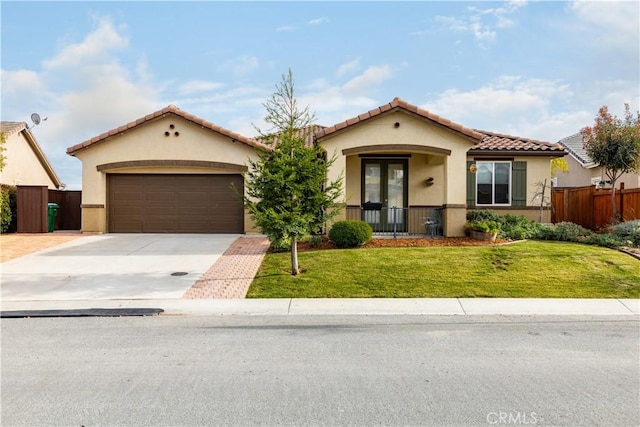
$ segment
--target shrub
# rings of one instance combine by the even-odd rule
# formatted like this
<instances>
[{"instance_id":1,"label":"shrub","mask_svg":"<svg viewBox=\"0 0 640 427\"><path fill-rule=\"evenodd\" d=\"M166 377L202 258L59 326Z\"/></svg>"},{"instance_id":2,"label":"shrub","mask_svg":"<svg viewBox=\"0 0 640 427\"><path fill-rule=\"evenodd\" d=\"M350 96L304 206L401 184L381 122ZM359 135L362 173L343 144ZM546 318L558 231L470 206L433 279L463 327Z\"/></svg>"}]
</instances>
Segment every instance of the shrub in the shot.
<instances>
[{"instance_id":1,"label":"shrub","mask_svg":"<svg viewBox=\"0 0 640 427\"><path fill-rule=\"evenodd\" d=\"M536 235L535 236L536 239L545 240L550 240L574 242L579 242L592 235L594 233L577 224L569 222L562 222L554 225L544 225L540 226Z\"/></svg>"},{"instance_id":2,"label":"shrub","mask_svg":"<svg viewBox=\"0 0 640 427\"><path fill-rule=\"evenodd\" d=\"M310 237L309 242L312 248L319 248L322 244L324 240L323 240L322 236L315 235Z\"/></svg>"},{"instance_id":3,"label":"shrub","mask_svg":"<svg viewBox=\"0 0 640 427\"><path fill-rule=\"evenodd\" d=\"M2 185L0 191L0 233L15 232L16 230L16 221L17 217L16 208L16 187L14 186Z\"/></svg>"},{"instance_id":4,"label":"shrub","mask_svg":"<svg viewBox=\"0 0 640 427\"><path fill-rule=\"evenodd\" d=\"M556 225L556 232L558 236L558 240L565 241L576 242L593 234L591 231L577 224L569 222L562 222L557 224Z\"/></svg>"},{"instance_id":5,"label":"shrub","mask_svg":"<svg viewBox=\"0 0 640 427\"><path fill-rule=\"evenodd\" d=\"M611 234L594 234L587 237L582 240L583 243L593 245L611 248L615 248L619 247L623 245L623 241L618 236Z\"/></svg>"},{"instance_id":6,"label":"shrub","mask_svg":"<svg viewBox=\"0 0 640 427\"><path fill-rule=\"evenodd\" d=\"M484 221L494 221L499 222L501 219L500 215L496 211L492 210L471 210L467 212L466 217L467 221L471 222Z\"/></svg>"},{"instance_id":7,"label":"shrub","mask_svg":"<svg viewBox=\"0 0 640 427\"><path fill-rule=\"evenodd\" d=\"M285 237L283 238L273 238L270 242L270 247L271 251L275 253L286 252L290 251L291 247L291 240Z\"/></svg>"},{"instance_id":8,"label":"shrub","mask_svg":"<svg viewBox=\"0 0 640 427\"><path fill-rule=\"evenodd\" d=\"M619 238L624 244L632 246L640 246L640 220L635 220L631 221L627 221L613 226L611 230L613 234Z\"/></svg>"},{"instance_id":9,"label":"shrub","mask_svg":"<svg viewBox=\"0 0 640 427\"><path fill-rule=\"evenodd\" d=\"M478 220L474 221L469 221L465 224L465 228L469 230L480 232L489 233L496 233L500 232L501 226L499 222L491 220Z\"/></svg>"},{"instance_id":10,"label":"shrub","mask_svg":"<svg viewBox=\"0 0 640 427\"><path fill-rule=\"evenodd\" d=\"M555 225L547 224L541 224L533 238L540 240L558 240Z\"/></svg>"},{"instance_id":11,"label":"shrub","mask_svg":"<svg viewBox=\"0 0 640 427\"><path fill-rule=\"evenodd\" d=\"M329 238L338 248L351 248L359 246L371 240L373 233L371 226L366 221L348 220L336 222L331 228L329 232Z\"/></svg>"},{"instance_id":12,"label":"shrub","mask_svg":"<svg viewBox=\"0 0 640 427\"><path fill-rule=\"evenodd\" d=\"M503 238L515 240L519 240L532 238L536 236L541 225L538 223L523 216L516 216L507 214L500 218L501 226L500 236Z\"/></svg>"}]
</instances>

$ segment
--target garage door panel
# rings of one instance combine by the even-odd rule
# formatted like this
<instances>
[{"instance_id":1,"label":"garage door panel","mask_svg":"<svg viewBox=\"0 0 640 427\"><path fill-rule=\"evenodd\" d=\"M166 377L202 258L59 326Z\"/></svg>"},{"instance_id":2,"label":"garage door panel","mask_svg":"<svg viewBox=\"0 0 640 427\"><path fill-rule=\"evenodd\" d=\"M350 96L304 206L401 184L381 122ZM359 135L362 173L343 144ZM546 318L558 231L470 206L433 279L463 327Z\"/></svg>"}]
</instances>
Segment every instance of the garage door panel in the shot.
<instances>
[{"instance_id":1,"label":"garage door panel","mask_svg":"<svg viewBox=\"0 0 640 427\"><path fill-rule=\"evenodd\" d=\"M124 229L138 230L142 230L143 224L141 219L139 218L121 218L119 221L119 225Z\"/></svg>"},{"instance_id":2,"label":"garage door panel","mask_svg":"<svg viewBox=\"0 0 640 427\"><path fill-rule=\"evenodd\" d=\"M232 182L241 192L243 187L243 179L241 175L128 175L114 174L109 176L108 187L108 196L109 232L188 233L244 233L244 213L242 202L231 187Z\"/></svg>"}]
</instances>

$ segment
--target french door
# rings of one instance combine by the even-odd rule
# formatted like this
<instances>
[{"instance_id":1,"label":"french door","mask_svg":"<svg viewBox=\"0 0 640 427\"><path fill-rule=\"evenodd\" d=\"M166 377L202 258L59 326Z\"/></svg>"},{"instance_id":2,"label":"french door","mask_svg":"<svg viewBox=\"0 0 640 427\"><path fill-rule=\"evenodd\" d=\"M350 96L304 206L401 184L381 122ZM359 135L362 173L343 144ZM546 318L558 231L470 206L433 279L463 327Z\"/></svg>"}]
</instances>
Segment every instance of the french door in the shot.
<instances>
[{"instance_id":1,"label":"french door","mask_svg":"<svg viewBox=\"0 0 640 427\"><path fill-rule=\"evenodd\" d=\"M408 163L406 159L362 159L362 195L361 199L363 208L362 219L370 224L375 232L395 231L402 232L406 231L408 198L407 193L407 167Z\"/></svg>"}]
</instances>

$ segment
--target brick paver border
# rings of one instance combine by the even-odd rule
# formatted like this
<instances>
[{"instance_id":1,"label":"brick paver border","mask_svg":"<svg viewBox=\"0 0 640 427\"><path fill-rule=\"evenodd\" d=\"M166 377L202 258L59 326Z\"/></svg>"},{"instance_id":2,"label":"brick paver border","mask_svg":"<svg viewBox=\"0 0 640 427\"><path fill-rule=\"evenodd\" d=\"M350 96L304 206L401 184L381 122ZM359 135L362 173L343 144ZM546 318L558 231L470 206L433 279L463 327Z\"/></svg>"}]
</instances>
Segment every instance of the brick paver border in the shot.
<instances>
[{"instance_id":1,"label":"brick paver border","mask_svg":"<svg viewBox=\"0 0 640 427\"><path fill-rule=\"evenodd\" d=\"M269 247L269 240L264 237L241 237L234 242L202 276L181 298L186 299L223 299L244 298L253 279Z\"/></svg>"}]
</instances>

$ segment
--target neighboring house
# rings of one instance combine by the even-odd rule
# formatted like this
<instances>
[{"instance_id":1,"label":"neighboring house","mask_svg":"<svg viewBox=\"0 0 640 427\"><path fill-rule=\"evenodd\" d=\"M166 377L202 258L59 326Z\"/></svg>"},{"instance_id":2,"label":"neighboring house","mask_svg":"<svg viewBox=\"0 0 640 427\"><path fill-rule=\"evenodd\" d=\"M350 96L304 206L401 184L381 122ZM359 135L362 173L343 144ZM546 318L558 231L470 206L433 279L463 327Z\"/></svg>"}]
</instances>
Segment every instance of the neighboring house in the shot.
<instances>
[{"instance_id":1,"label":"neighboring house","mask_svg":"<svg viewBox=\"0 0 640 427\"><path fill-rule=\"evenodd\" d=\"M569 168L567 173L558 172L555 185L558 187L580 187L594 185L600 188L610 188L611 184L605 174L604 168L595 164L585 151L581 134L577 133L568 137L561 139L558 143L565 148L568 153L565 158ZM616 184L619 189L619 184L624 183L624 188L640 188L640 173L629 173L621 175Z\"/></svg>"},{"instance_id":2,"label":"neighboring house","mask_svg":"<svg viewBox=\"0 0 640 427\"><path fill-rule=\"evenodd\" d=\"M50 189L58 189L64 186L58 177L32 132L28 128L27 124L23 122L11 122L1 121L0 130L5 134L6 140L4 147L5 166L0 174L0 183L13 186L19 185L28 186L46 186Z\"/></svg>"},{"instance_id":3,"label":"neighboring house","mask_svg":"<svg viewBox=\"0 0 640 427\"><path fill-rule=\"evenodd\" d=\"M391 221L399 233L425 233L432 217L439 222L438 234L449 236L463 235L467 209L486 208L538 218L539 206L535 201L536 183L549 177L551 158L564 156L566 152L558 145L467 128L396 98L390 103L328 128L318 128L314 136L336 160L329 172L330 181L343 176L343 198L346 208L339 218L361 218L370 222L376 231L387 230ZM231 183L241 192L248 159L256 159L255 147L262 145L254 139L241 136L170 106L138 120L69 148L68 153L79 158L83 164L83 232L218 232L239 233L255 231L240 198L230 188Z\"/></svg>"}]
</instances>

